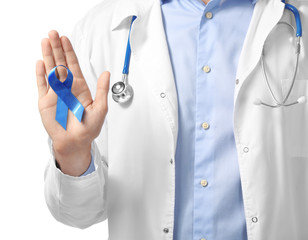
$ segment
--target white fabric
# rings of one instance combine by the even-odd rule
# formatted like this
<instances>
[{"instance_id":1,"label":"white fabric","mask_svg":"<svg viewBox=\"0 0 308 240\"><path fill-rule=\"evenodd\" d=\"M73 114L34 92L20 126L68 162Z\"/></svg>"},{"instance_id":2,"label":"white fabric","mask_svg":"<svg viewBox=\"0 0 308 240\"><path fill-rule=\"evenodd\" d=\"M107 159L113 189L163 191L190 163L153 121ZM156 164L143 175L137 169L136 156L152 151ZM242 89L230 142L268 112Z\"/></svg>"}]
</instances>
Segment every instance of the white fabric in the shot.
<instances>
[{"instance_id":1,"label":"white fabric","mask_svg":"<svg viewBox=\"0 0 308 240\"><path fill-rule=\"evenodd\" d=\"M96 171L84 177L72 177L64 174L55 167L52 151L45 175L45 195L47 204L54 217L61 222L75 227L84 228L108 218L109 232L109 240L158 240L173 239L175 172L174 164L170 160L174 158L178 128L177 121L178 112L176 91L161 17L160 0L106 0L88 13L75 29L73 39L82 69L93 96L95 96L96 81L101 72L107 70L111 72L111 85L120 80L131 16L138 15L131 32L132 53L129 80L135 91L133 101L129 106L124 107L114 102L109 94L108 102L109 110L101 133L92 146L92 153L95 160ZM263 78L260 63L263 44L265 49L265 61L271 85L278 98L286 92L291 80L295 59L292 29L279 25L269 37L269 34L281 18L295 26L293 15L287 11L283 14L284 4L277 0L259 0L256 5L240 58L237 75L240 84L235 84L234 113L234 130L238 154L248 235L249 240L277 239L282 240L305 240L308 235L307 221L308 207L308 103L274 109L253 104L258 97L264 102L273 103ZM303 27L303 40L298 75L289 100L292 101L303 95L308 96L308 36L305 35L308 28L308 1L289 1L300 10ZM165 93L165 97L161 97L160 93Z\"/></svg>"}]
</instances>

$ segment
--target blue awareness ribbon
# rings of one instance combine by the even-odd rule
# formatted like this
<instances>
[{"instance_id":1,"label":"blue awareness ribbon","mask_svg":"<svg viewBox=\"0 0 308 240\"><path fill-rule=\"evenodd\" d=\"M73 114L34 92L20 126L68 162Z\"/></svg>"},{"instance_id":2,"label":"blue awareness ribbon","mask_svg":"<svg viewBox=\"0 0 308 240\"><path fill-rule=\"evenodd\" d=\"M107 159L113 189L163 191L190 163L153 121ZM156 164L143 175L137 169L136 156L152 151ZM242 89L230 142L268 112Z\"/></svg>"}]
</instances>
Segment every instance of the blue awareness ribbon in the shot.
<instances>
[{"instance_id":1,"label":"blue awareness ribbon","mask_svg":"<svg viewBox=\"0 0 308 240\"><path fill-rule=\"evenodd\" d=\"M72 73L66 66L62 65L58 65L51 70L48 76L48 81L50 86L58 96L57 101L56 115L56 119L65 130L66 130L67 123L68 109L70 109L78 120L81 122L84 111L84 107L82 105L78 100L72 93L71 91L73 80L73 75ZM64 82L62 82L57 78L56 73L56 69L59 67L63 67L67 69L67 77Z\"/></svg>"}]
</instances>

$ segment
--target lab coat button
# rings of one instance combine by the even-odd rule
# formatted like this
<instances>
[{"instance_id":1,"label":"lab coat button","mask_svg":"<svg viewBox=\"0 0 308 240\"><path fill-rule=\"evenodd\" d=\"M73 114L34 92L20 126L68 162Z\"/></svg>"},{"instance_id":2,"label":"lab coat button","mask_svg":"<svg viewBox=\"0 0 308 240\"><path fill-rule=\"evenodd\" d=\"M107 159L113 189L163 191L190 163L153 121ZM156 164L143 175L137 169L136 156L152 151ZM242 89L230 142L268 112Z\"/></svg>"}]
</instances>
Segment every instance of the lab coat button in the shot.
<instances>
[{"instance_id":1,"label":"lab coat button","mask_svg":"<svg viewBox=\"0 0 308 240\"><path fill-rule=\"evenodd\" d=\"M252 220L253 223L257 223L258 222L258 218L257 217L253 217Z\"/></svg>"},{"instance_id":2,"label":"lab coat button","mask_svg":"<svg viewBox=\"0 0 308 240\"><path fill-rule=\"evenodd\" d=\"M236 79L236 83L238 86L239 83L239 79Z\"/></svg>"},{"instance_id":3,"label":"lab coat button","mask_svg":"<svg viewBox=\"0 0 308 240\"><path fill-rule=\"evenodd\" d=\"M162 99L163 98L167 95L166 94L162 92L160 95Z\"/></svg>"},{"instance_id":4,"label":"lab coat button","mask_svg":"<svg viewBox=\"0 0 308 240\"><path fill-rule=\"evenodd\" d=\"M242 150L246 153L250 152L249 151L249 148L247 147L246 147Z\"/></svg>"},{"instance_id":5,"label":"lab coat button","mask_svg":"<svg viewBox=\"0 0 308 240\"><path fill-rule=\"evenodd\" d=\"M171 157L170 162L172 165L173 163L173 159Z\"/></svg>"},{"instance_id":6,"label":"lab coat button","mask_svg":"<svg viewBox=\"0 0 308 240\"><path fill-rule=\"evenodd\" d=\"M164 228L163 231L164 233L168 233L169 231L169 229L168 228Z\"/></svg>"},{"instance_id":7,"label":"lab coat button","mask_svg":"<svg viewBox=\"0 0 308 240\"><path fill-rule=\"evenodd\" d=\"M213 17L213 13L211 12L207 12L205 15L207 19L212 19Z\"/></svg>"}]
</instances>

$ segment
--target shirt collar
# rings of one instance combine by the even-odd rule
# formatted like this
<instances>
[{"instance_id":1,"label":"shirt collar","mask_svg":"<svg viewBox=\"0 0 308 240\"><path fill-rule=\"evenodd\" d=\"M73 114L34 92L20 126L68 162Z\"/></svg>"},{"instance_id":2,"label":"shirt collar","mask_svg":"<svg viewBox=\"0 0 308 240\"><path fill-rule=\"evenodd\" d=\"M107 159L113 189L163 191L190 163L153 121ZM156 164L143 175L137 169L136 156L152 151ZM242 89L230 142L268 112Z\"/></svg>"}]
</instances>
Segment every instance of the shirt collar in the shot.
<instances>
[{"instance_id":1,"label":"shirt collar","mask_svg":"<svg viewBox=\"0 0 308 240\"><path fill-rule=\"evenodd\" d=\"M248 0L253 4L257 4L255 3L259 0ZM160 0L161 5L162 5L167 1L169 0ZM196 0L196 1L197 1L198 0Z\"/></svg>"}]
</instances>

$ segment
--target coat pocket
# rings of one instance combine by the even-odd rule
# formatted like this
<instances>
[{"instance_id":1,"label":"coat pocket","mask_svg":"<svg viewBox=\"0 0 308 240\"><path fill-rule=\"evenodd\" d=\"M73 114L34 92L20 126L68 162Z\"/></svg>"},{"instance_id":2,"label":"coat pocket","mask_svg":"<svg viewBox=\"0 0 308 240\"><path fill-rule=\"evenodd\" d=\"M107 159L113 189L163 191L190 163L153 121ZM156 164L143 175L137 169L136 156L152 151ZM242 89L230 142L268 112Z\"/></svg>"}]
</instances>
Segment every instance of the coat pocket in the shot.
<instances>
[{"instance_id":1,"label":"coat pocket","mask_svg":"<svg viewBox=\"0 0 308 240\"><path fill-rule=\"evenodd\" d=\"M295 157L304 158L308 158L308 95L308 79L298 79L300 80L295 80L295 82L288 99L286 103L296 102L299 98L304 96L306 98L306 102L286 107L282 107L283 115L283 123L285 138L286 147L290 156ZM292 84L290 79L283 79L281 82L283 96L286 96Z\"/></svg>"},{"instance_id":2,"label":"coat pocket","mask_svg":"<svg viewBox=\"0 0 308 240\"><path fill-rule=\"evenodd\" d=\"M307 102L308 100L308 79L296 79L292 88L289 96L286 102L286 103L290 103L298 100L299 98L304 96L306 99ZM285 98L289 91L291 87L292 83L292 79L281 79L281 89L283 98ZM308 104L306 103L305 103L303 104Z\"/></svg>"}]
</instances>

